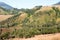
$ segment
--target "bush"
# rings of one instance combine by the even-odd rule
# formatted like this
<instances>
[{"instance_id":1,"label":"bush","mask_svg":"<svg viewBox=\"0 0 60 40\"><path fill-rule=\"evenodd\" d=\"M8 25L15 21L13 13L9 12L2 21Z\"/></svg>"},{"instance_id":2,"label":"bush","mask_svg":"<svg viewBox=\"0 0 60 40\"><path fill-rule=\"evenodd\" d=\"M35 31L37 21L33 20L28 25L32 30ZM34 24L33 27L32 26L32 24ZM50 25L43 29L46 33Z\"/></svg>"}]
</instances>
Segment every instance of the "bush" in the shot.
<instances>
[{"instance_id":1,"label":"bush","mask_svg":"<svg viewBox=\"0 0 60 40\"><path fill-rule=\"evenodd\" d=\"M7 39L9 38L9 32L5 32L7 33L4 33L0 35L0 39L4 39L2 40Z\"/></svg>"}]
</instances>

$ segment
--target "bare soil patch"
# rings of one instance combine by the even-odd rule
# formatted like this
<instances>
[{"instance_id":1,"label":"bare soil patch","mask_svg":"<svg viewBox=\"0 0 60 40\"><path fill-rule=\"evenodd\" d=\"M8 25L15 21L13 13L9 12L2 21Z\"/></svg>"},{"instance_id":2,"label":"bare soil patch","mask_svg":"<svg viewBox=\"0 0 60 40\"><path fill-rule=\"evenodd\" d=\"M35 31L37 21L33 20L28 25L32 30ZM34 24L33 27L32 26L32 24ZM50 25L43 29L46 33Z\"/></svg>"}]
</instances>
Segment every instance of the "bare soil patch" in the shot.
<instances>
[{"instance_id":1,"label":"bare soil patch","mask_svg":"<svg viewBox=\"0 0 60 40\"><path fill-rule=\"evenodd\" d=\"M40 35L36 35L35 37L24 39L26 38L18 38L8 39L11 40L60 40L60 33L55 33L57 34L50 34Z\"/></svg>"}]
</instances>

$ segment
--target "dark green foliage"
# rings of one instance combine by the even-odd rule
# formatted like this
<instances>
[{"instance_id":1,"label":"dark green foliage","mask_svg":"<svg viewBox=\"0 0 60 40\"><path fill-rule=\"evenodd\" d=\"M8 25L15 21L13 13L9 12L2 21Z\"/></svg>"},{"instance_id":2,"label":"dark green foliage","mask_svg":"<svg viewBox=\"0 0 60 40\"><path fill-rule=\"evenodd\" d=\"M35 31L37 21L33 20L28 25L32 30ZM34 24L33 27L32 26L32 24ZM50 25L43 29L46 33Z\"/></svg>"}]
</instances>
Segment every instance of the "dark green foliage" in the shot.
<instances>
[{"instance_id":1,"label":"dark green foliage","mask_svg":"<svg viewBox=\"0 0 60 40\"><path fill-rule=\"evenodd\" d=\"M9 32L7 32L0 35L0 40L4 40L9 38Z\"/></svg>"},{"instance_id":2,"label":"dark green foliage","mask_svg":"<svg viewBox=\"0 0 60 40\"><path fill-rule=\"evenodd\" d=\"M42 27L41 30L41 34L47 34L56 33L57 32L57 28L53 27Z\"/></svg>"},{"instance_id":3,"label":"dark green foliage","mask_svg":"<svg viewBox=\"0 0 60 40\"><path fill-rule=\"evenodd\" d=\"M55 9L56 15L56 17L60 17L60 11L58 7L52 7L54 11Z\"/></svg>"},{"instance_id":4,"label":"dark green foliage","mask_svg":"<svg viewBox=\"0 0 60 40\"><path fill-rule=\"evenodd\" d=\"M31 9L22 9L24 8L20 9L20 11L22 11L28 14L29 17L31 15L34 14L35 10Z\"/></svg>"},{"instance_id":5,"label":"dark green foliage","mask_svg":"<svg viewBox=\"0 0 60 40\"><path fill-rule=\"evenodd\" d=\"M15 8L10 11L12 15L14 15L18 14L20 10L16 8Z\"/></svg>"},{"instance_id":6,"label":"dark green foliage","mask_svg":"<svg viewBox=\"0 0 60 40\"><path fill-rule=\"evenodd\" d=\"M40 32L36 29L38 28L32 28L26 27L22 27L22 29L17 30L13 31L13 35L16 35L18 37L23 37L21 38L25 37L26 38L31 37L35 35L38 35L36 34Z\"/></svg>"}]
</instances>

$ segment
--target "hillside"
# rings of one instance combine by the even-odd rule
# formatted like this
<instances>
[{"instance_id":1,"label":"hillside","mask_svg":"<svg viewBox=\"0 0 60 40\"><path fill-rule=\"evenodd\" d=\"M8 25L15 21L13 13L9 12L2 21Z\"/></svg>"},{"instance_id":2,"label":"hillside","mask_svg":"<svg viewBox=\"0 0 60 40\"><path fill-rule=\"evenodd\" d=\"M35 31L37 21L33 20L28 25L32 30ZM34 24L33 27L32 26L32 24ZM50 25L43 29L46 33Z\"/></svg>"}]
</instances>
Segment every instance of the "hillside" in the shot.
<instances>
[{"instance_id":1,"label":"hillside","mask_svg":"<svg viewBox=\"0 0 60 40\"><path fill-rule=\"evenodd\" d=\"M53 5L60 5L60 2L57 3Z\"/></svg>"},{"instance_id":2,"label":"hillside","mask_svg":"<svg viewBox=\"0 0 60 40\"><path fill-rule=\"evenodd\" d=\"M0 22L9 18L13 16L14 15L0 15Z\"/></svg>"},{"instance_id":3,"label":"hillside","mask_svg":"<svg viewBox=\"0 0 60 40\"><path fill-rule=\"evenodd\" d=\"M14 15L18 14L20 10L16 8L10 9L6 9L0 6L0 15Z\"/></svg>"},{"instance_id":4,"label":"hillside","mask_svg":"<svg viewBox=\"0 0 60 40\"><path fill-rule=\"evenodd\" d=\"M2 21L0 21L0 40L2 38L2 40L4 40L4 39L9 39L9 38L30 38L30 37L34 37L35 35L40 35L40 34L54 34L54 33L60 33L60 8L55 6L37 6L31 9L14 9L11 11L10 9L9 12L5 11L2 9L1 10L4 11L3 13L7 12L7 14L6 15L4 14L2 15L1 19ZM11 17L10 14L12 12ZM6 16L8 16L7 18ZM4 19L2 19L3 17ZM6 20L5 17L6 17ZM13 12L12 11L13 11ZM1 15L0 15L1 16Z\"/></svg>"},{"instance_id":5,"label":"hillside","mask_svg":"<svg viewBox=\"0 0 60 40\"><path fill-rule=\"evenodd\" d=\"M12 9L14 8L9 5L3 2L0 2L0 7L2 7L6 9Z\"/></svg>"}]
</instances>

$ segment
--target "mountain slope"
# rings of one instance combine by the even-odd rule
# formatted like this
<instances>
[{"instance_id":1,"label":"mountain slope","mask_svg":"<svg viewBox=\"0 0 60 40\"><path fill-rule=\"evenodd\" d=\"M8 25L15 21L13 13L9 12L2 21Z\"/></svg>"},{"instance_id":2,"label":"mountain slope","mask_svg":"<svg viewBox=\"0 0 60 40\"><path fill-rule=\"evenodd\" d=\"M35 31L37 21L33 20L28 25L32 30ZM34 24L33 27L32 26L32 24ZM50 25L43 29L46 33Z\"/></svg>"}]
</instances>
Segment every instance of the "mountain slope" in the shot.
<instances>
[{"instance_id":1,"label":"mountain slope","mask_svg":"<svg viewBox=\"0 0 60 40\"><path fill-rule=\"evenodd\" d=\"M9 18L5 20L0 22L0 28L11 28L13 27L14 30L10 31L7 33L9 35L7 37L5 36L3 37L3 34L1 32L1 37L4 38L5 37L8 38L9 36L12 37L15 36L13 37L23 37L21 38L25 37L23 38L27 37L25 38L36 36L34 35L45 34L50 34L60 32L60 20L59 22L60 16L60 11L59 7L54 7L50 6L52 7L48 6L44 6L42 7L38 7L38 10L36 7L32 9L23 9L22 13L20 10L19 14L15 15L14 16ZM7 32L6 30L5 33ZM0 29L2 30L4 29ZM12 29L8 29L10 30ZM31 10L32 10L32 11L31 12ZM32 15L32 13L33 13L33 14ZM16 28L15 29L15 27L16 27ZM17 30L17 28L18 28L18 29ZM9 34L9 33L10 33L11 34ZM12 35L13 35L13 36L12 36Z\"/></svg>"},{"instance_id":2,"label":"mountain slope","mask_svg":"<svg viewBox=\"0 0 60 40\"><path fill-rule=\"evenodd\" d=\"M53 5L60 5L60 2L57 3Z\"/></svg>"},{"instance_id":3,"label":"mountain slope","mask_svg":"<svg viewBox=\"0 0 60 40\"><path fill-rule=\"evenodd\" d=\"M9 18L13 16L14 15L0 15L0 22Z\"/></svg>"},{"instance_id":4,"label":"mountain slope","mask_svg":"<svg viewBox=\"0 0 60 40\"><path fill-rule=\"evenodd\" d=\"M12 9L14 8L9 5L3 2L0 2L0 7L2 7L6 9Z\"/></svg>"}]
</instances>

